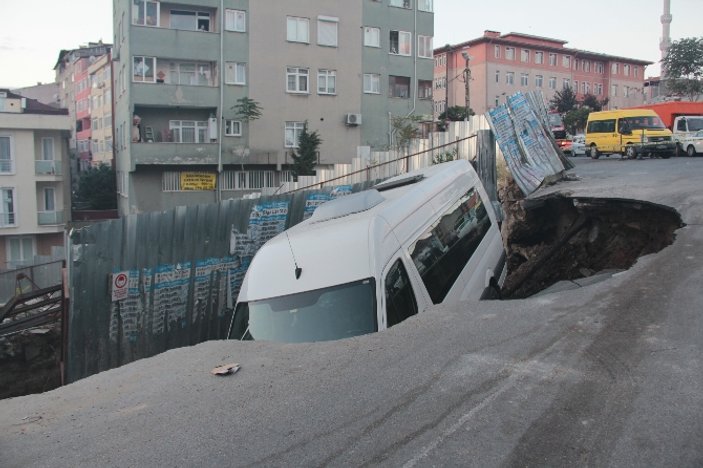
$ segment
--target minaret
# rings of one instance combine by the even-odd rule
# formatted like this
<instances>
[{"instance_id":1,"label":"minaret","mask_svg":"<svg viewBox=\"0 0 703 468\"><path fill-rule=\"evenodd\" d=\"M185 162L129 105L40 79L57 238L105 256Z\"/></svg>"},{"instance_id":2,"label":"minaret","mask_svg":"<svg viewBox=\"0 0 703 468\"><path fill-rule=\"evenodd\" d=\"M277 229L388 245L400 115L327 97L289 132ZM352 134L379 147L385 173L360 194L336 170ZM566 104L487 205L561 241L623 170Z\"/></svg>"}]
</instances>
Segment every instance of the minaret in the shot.
<instances>
[{"instance_id":1,"label":"minaret","mask_svg":"<svg viewBox=\"0 0 703 468\"><path fill-rule=\"evenodd\" d=\"M661 15L662 31L662 36L660 42L661 59L663 60L666 56L669 47L671 43L670 34L670 25L672 21L672 16L670 12L670 0L664 0L664 9L662 17ZM665 73L664 67L661 70L661 77L663 80Z\"/></svg>"}]
</instances>

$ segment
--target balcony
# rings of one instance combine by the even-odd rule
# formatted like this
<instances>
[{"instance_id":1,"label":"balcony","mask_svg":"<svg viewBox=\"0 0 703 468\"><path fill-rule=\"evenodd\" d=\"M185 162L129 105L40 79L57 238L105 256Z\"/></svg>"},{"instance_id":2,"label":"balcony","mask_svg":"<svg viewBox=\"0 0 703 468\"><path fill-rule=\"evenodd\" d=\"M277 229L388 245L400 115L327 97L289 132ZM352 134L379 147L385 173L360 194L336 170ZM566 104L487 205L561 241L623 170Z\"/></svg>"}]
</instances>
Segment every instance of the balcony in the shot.
<instances>
[{"instance_id":1,"label":"balcony","mask_svg":"<svg viewBox=\"0 0 703 468\"><path fill-rule=\"evenodd\" d=\"M212 165L218 163L218 159L219 143L182 143L162 142L160 143L132 143L131 148L132 160L134 165L144 164L163 165L177 164L200 165Z\"/></svg>"},{"instance_id":2,"label":"balcony","mask_svg":"<svg viewBox=\"0 0 703 468\"><path fill-rule=\"evenodd\" d=\"M43 226L55 225L59 225L64 223L64 211L39 211L37 217L38 215L38 225Z\"/></svg>"},{"instance_id":3,"label":"balcony","mask_svg":"<svg viewBox=\"0 0 703 468\"><path fill-rule=\"evenodd\" d=\"M42 176L40 175L62 176L62 161L52 160L35 160L35 175Z\"/></svg>"},{"instance_id":4,"label":"balcony","mask_svg":"<svg viewBox=\"0 0 703 468\"><path fill-rule=\"evenodd\" d=\"M141 56L168 57L175 59L192 59L196 57L202 61L218 61L220 50L220 35L216 33L162 28L132 28L131 44L136 45L130 53Z\"/></svg>"},{"instance_id":5,"label":"balcony","mask_svg":"<svg viewBox=\"0 0 703 468\"><path fill-rule=\"evenodd\" d=\"M216 108L219 104L219 91L217 87L201 86L178 85L162 83L133 83L133 101L136 105L155 106L166 106L201 107Z\"/></svg>"},{"instance_id":6,"label":"balcony","mask_svg":"<svg viewBox=\"0 0 703 468\"><path fill-rule=\"evenodd\" d=\"M11 159L4 159L0 160L0 175L4 175L3 174L7 175L14 174L15 172L15 161Z\"/></svg>"}]
</instances>

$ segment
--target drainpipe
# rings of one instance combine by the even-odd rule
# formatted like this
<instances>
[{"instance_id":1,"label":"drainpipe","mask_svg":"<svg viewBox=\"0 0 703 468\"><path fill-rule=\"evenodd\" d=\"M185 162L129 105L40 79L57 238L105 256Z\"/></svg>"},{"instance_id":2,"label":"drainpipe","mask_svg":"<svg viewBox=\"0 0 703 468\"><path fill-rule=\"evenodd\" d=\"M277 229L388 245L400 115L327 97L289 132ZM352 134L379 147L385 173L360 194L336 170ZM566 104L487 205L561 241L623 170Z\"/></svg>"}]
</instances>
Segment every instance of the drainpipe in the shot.
<instances>
[{"instance_id":1,"label":"drainpipe","mask_svg":"<svg viewBox=\"0 0 703 468\"><path fill-rule=\"evenodd\" d=\"M219 30L220 38L220 49L219 78L219 108L217 113L218 121L218 161L217 168L216 191L216 202L222 202L222 196L221 184L222 164L223 138L223 127L224 123L223 118L224 94L224 20L225 16L224 7L224 0L220 0L220 26Z\"/></svg>"}]
</instances>

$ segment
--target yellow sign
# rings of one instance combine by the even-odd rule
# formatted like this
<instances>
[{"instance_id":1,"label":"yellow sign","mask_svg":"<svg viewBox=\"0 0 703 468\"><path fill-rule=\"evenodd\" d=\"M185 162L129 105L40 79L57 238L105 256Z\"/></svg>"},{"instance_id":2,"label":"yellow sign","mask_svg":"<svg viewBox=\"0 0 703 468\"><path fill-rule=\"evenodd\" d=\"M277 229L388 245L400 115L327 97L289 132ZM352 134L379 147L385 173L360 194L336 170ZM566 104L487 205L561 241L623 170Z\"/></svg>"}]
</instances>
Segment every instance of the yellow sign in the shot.
<instances>
[{"instance_id":1,"label":"yellow sign","mask_svg":"<svg viewBox=\"0 0 703 468\"><path fill-rule=\"evenodd\" d=\"M192 172L180 172L180 184L181 190L214 190L216 187L216 175L212 173Z\"/></svg>"}]
</instances>

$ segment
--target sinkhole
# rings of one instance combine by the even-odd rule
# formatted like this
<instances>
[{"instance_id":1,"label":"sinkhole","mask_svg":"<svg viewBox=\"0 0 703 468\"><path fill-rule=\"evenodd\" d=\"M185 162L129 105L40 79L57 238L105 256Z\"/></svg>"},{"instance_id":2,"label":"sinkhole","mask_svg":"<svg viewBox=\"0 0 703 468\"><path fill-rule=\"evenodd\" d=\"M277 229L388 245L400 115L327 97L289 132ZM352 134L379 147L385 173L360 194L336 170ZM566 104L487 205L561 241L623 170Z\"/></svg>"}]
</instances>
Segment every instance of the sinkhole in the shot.
<instances>
[{"instance_id":1,"label":"sinkhole","mask_svg":"<svg viewBox=\"0 0 703 468\"><path fill-rule=\"evenodd\" d=\"M561 281L571 281L589 277L604 271L629 269L642 255L658 252L673 242L676 230L684 225L678 212L670 207L637 200L572 197L562 195L552 195L537 199L527 199L503 203L506 216L502 229L507 252L507 276L501 291L501 299L515 299L529 297Z\"/></svg>"}]
</instances>

